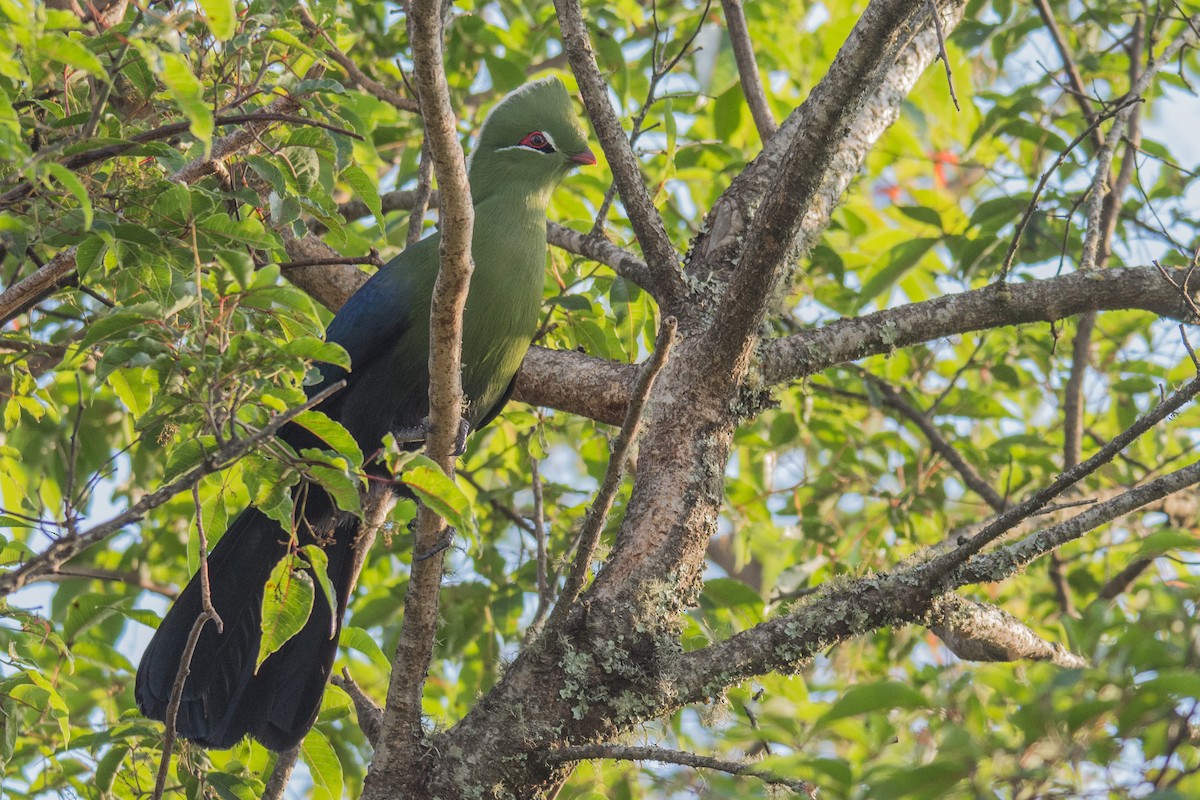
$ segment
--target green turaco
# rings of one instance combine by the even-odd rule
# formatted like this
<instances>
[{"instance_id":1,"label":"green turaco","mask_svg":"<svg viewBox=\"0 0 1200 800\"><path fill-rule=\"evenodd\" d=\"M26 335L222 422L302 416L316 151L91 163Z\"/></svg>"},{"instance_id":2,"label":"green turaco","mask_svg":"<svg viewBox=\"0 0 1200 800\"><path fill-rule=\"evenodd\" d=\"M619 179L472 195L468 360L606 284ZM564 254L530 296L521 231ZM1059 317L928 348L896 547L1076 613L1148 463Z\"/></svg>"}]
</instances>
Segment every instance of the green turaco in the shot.
<instances>
[{"instance_id":1,"label":"green turaco","mask_svg":"<svg viewBox=\"0 0 1200 800\"><path fill-rule=\"evenodd\" d=\"M356 575L354 545L361 524L355 516L338 511L325 493L310 486L297 511L295 537L253 506L238 515L209 557L211 599L225 626L205 625L194 652L176 721L177 733L206 747L227 748L248 735L279 752L297 745L315 721L333 662L342 618ZM516 374L535 332L541 299L546 252L546 208L553 189L574 167L596 163L567 91L556 77L531 83L506 96L486 118L468 168L475 213L472 248L475 265L464 315L462 366L465 424L474 431L492 421L510 397ZM327 339L344 347L352 360L350 372L321 364L322 381L308 391L311 396L344 377L347 386L318 407L347 428L365 454L376 452L389 431L408 441L423 425L428 412L428 359L431 292L439 266L439 237L436 233L410 247L377 272L342 308L328 328ZM320 591L306 627L254 669L259 650L263 590L272 569L295 543L324 546L337 597L337 609L329 608ZM136 678L136 700L145 715L163 721L189 634L202 609L198 576L189 583L164 619L143 656ZM292 427L281 435L295 447L313 446L302 429Z\"/></svg>"}]
</instances>

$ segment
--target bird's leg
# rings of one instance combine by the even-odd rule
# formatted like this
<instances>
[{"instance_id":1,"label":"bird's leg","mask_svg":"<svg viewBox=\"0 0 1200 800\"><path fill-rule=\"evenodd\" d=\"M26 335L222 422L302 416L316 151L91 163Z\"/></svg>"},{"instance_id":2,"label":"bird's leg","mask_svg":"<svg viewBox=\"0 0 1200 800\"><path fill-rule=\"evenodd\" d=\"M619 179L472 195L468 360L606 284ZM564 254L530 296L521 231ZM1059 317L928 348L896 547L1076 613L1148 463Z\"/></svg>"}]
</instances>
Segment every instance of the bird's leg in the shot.
<instances>
[{"instance_id":1,"label":"bird's leg","mask_svg":"<svg viewBox=\"0 0 1200 800\"><path fill-rule=\"evenodd\" d=\"M418 426L394 428L392 432L397 444L425 444L430 430L429 416L423 418ZM460 419L459 429L455 440L454 449L451 455L455 457L461 456L465 451L467 438L471 432L471 424L465 419Z\"/></svg>"},{"instance_id":2,"label":"bird's leg","mask_svg":"<svg viewBox=\"0 0 1200 800\"><path fill-rule=\"evenodd\" d=\"M455 441L454 449L452 455L457 458L465 452L467 439L471 431L471 425L466 419L460 418L459 423L459 429Z\"/></svg>"}]
</instances>

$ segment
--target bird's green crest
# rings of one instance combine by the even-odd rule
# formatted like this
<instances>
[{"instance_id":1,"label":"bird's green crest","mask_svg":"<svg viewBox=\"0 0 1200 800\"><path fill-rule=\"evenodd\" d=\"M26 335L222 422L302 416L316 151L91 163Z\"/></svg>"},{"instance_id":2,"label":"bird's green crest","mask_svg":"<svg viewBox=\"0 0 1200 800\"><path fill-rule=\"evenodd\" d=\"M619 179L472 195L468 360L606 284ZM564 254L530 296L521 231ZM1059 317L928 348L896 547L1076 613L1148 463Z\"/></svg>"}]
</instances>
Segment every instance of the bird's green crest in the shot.
<instances>
[{"instance_id":1,"label":"bird's green crest","mask_svg":"<svg viewBox=\"0 0 1200 800\"><path fill-rule=\"evenodd\" d=\"M512 92L500 101L486 117L470 165L472 192L476 200L507 186L517 191L541 194L550 190L572 167L595 162L588 146L587 135L575 112L571 96L562 82L557 77L548 77L528 84Z\"/></svg>"}]
</instances>

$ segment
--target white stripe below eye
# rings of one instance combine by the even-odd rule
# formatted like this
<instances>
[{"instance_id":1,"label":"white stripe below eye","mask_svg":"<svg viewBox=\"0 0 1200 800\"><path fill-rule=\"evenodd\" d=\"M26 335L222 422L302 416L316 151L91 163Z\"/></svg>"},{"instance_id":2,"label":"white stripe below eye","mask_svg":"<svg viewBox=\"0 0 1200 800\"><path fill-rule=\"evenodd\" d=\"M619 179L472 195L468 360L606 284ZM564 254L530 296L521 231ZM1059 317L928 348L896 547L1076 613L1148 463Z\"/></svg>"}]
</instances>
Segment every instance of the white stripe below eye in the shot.
<instances>
[{"instance_id":1,"label":"white stripe below eye","mask_svg":"<svg viewBox=\"0 0 1200 800\"><path fill-rule=\"evenodd\" d=\"M538 153L541 155L548 155L548 153L528 145L520 144L498 148L497 151L501 151L519 149L527 150ZM545 138L552 149L557 152L558 149L550 133L544 131L540 131Z\"/></svg>"},{"instance_id":2,"label":"white stripe below eye","mask_svg":"<svg viewBox=\"0 0 1200 800\"><path fill-rule=\"evenodd\" d=\"M548 153L526 145L514 145L498 148L496 148L496 152L519 149L534 152L540 155L548 155Z\"/></svg>"}]
</instances>

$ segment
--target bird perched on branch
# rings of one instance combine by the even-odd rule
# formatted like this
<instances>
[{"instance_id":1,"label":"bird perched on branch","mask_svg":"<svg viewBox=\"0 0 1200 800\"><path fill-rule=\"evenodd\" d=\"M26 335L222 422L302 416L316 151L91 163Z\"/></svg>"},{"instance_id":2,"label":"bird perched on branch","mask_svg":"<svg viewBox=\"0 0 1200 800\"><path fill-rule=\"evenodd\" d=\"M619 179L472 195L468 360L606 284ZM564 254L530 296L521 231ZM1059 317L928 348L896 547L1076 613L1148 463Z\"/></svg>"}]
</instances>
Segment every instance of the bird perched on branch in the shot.
<instances>
[{"instance_id":1,"label":"bird perched on branch","mask_svg":"<svg viewBox=\"0 0 1200 800\"><path fill-rule=\"evenodd\" d=\"M339 510L325 492L311 485L296 504L295 536L255 507L247 508L235 519L208 558L210 596L224 629L206 623L196 646L175 722L177 734L207 747L228 748L248 734L277 752L296 746L315 721L334 660L341 621L357 574L356 542L362 522L356 516ZM541 299L546 252L546 210L552 191L574 167L596 163L565 86L554 77L529 84L506 96L486 118L468 168L475 215L471 250L475 264L463 319L462 381L465 425L475 431L494 419L512 394L515 376L535 332ZM322 379L309 396L344 378L346 386L317 407L348 430L364 452L375 452L387 433L420 431L428 413L430 300L439 265L439 235L435 234L411 246L376 273L340 310L328 328L327 339L342 346L351 358L351 371L321 364ZM315 543L323 546L338 608L332 609L319 591L306 626L256 667L260 647L263 590L273 568L294 548ZM189 635L203 608L199 574L185 588L160 625L143 656L136 678L136 699L144 715L164 721ZM293 426L281 435L295 447L310 446L304 430Z\"/></svg>"}]
</instances>

